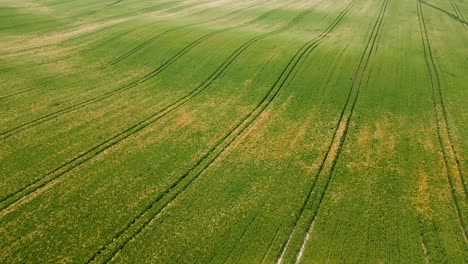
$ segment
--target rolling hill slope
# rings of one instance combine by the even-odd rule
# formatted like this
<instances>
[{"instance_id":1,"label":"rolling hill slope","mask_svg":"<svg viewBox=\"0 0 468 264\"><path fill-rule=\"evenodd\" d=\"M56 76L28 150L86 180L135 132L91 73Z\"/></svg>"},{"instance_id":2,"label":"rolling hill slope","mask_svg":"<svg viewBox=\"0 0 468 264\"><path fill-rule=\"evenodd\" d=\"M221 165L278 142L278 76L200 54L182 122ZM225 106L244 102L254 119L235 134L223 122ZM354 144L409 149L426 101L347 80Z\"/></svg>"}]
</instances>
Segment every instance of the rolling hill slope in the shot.
<instances>
[{"instance_id":1,"label":"rolling hill slope","mask_svg":"<svg viewBox=\"0 0 468 264\"><path fill-rule=\"evenodd\" d=\"M468 110L466 102L468 95L468 4L460 0L235 0L120 0L88 1L48 0L30 1L6 0L0 3L0 242L0 262L157 263L325 263L397 263L465 263L468 258L468 195L467 188Z\"/></svg>"}]
</instances>

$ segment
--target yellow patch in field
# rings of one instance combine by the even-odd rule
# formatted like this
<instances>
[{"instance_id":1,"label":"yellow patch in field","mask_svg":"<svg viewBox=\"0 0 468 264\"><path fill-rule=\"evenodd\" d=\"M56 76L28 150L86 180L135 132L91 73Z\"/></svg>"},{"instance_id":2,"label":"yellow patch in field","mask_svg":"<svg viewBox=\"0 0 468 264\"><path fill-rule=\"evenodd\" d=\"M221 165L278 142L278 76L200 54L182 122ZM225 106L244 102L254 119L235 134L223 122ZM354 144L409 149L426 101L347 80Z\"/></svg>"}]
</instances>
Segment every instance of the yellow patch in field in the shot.
<instances>
[{"instance_id":1,"label":"yellow patch in field","mask_svg":"<svg viewBox=\"0 0 468 264\"><path fill-rule=\"evenodd\" d=\"M372 134L371 127L368 125L367 125L362 128L361 129L357 137L357 142L359 146L367 145L371 142L372 138Z\"/></svg>"},{"instance_id":2,"label":"yellow patch in field","mask_svg":"<svg viewBox=\"0 0 468 264\"><path fill-rule=\"evenodd\" d=\"M40 48L44 46L49 45L57 44L69 39L88 33L92 32L114 25L128 21L132 19L132 17L127 17L125 18L115 19L103 22L80 25L73 29L63 32L59 32L46 35L39 37L33 38L28 41L24 40L21 44L16 43L3 47L3 52L21 52L21 50L35 48Z\"/></svg>"},{"instance_id":3,"label":"yellow patch in field","mask_svg":"<svg viewBox=\"0 0 468 264\"><path fill-rule=\"evenodd\" d=\"M395 134L392 130L392 125L389 121L385 120L382 121L377 123L375 129L375 138L381 142L386 151L391 152L393 153L395 150L397 142L396 141Z\"/></svg>"},{"instance_id":4,"label":"yellow patch in field","mask_svg":"<svg viewBox=\"0 0 468 264\"><path fill-rule=\"evenodd\" d=\"M2 0L3 4L7 4L15 6L17 8L21 8L23 12L36 13L50 13L51 11L52 10L48 7L40 4L40 3L28 1L22 1L6 0Z\"/></svg>"},{"instance_id":5,"label":"yellow patch in field","mask_svg":"<svg viewBox=\"0 0 468 264\"><path fill-rule=\"evenodd\" d=\"M417 197L416 195L417 210L421 215L427 219L430 219L432 214L430 204L430 199L429 188L428 179L429 177L426 172L422 171L419 172L418 184Z\"/></svg>"}]
</instances>

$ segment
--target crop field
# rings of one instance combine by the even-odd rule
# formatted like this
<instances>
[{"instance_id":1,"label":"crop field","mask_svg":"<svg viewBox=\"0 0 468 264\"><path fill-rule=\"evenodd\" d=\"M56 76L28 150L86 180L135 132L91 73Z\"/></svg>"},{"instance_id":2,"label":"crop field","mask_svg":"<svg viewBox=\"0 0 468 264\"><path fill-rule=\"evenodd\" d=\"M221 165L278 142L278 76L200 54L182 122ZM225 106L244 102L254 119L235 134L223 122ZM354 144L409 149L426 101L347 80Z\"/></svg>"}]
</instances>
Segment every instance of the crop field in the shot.
<instances>
[{"instance_id":1,"label":"crop field","mask_svg":"<svg viewBox=\"0 0 468 264\"><path fill-rule=\"evenodd\" d=\"M468 263L468 1L462 0L15 0L0 0L0 263L416 263Z\"/></svg>"}]
</instances>

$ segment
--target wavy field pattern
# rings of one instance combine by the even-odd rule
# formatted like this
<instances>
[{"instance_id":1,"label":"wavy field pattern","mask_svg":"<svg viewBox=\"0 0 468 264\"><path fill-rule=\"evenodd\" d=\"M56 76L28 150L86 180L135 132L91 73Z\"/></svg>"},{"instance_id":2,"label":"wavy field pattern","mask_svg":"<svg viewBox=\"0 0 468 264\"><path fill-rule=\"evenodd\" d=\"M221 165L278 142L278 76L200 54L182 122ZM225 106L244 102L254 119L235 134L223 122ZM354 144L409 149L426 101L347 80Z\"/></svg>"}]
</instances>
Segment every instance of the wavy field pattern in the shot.
<instances>
[{"instance_id":1,"label":"wavy field pattern","mask_svg":"<svg viewBox=\"0 0 468 264\"><path fill-rule=\"evenodd\" d=\"M0 0L0 245L0 263L221 263L466 263L468 256L468 192L466 180L468 139L468 59L467 3L460 0L240 0L114 0L96 1L40 0L36 1Z\"/></svg>"}]
</instances>

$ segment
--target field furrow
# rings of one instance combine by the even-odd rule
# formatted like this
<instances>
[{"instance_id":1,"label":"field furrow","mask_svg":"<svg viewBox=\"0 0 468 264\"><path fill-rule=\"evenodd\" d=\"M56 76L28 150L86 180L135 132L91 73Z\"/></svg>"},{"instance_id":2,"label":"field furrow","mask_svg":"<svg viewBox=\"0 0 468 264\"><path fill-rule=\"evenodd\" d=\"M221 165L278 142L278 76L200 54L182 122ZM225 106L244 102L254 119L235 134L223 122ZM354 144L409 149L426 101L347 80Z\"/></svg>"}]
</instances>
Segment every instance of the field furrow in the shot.
<instances>
[{"instance_id":1,"label":"field furrow","mask_svg":"<svg viewBox=\"0 0 468 264\"><path fill-rule=\"evenodd\" d=\"M468 167L468 111L467 107L468 59L467 3L461 0L150 0L0 0L0 263L465 263L468 258L468 180L465 173Z\"/></svg>"},{"instance_id":2,"label":"field furrow","mask_svg":"<svg viewBox=\"0 0 468 264\"><path fill-rule=\"evenodd\" d=\"M435 63L427 31L421 4L419 1L417 4L418 15L421 32L421 36L424 47L424 54L426 63L430 78L430 84L432 92L432 97L437 127L437 132L441 150L443 154L445 167L448 180L451 190L452 196L460 223L460 226L463 231L465 241L468 242L466 225L465 224L466 215L468 207L468 195L466 186L460 166L460 163L455 151L451 136L447 116L447 112L444 103L439 73Z\"/></svg>"},{"instance_id":3,"label":"field furrow","mask_svg":"<svg viewBox=\"0 0 468 264\"><path fill-rule=\"evenodd\" d=\"M327 28L319 37L305 44L295 55L291 60L265 96L251 112L247 115L213 147L187 172L180 177L166 190L159 196L136 218L131 222L120 232L103 248L92 258L93 262L101 253L105 256L105 250L110 251L110 256L103 259L107 261L120 251L125 245L139 233L156 217L175 199L214 162L224 153L245 130L249 128L271 103L284 86L286 82L290 80L292 73L298 70L298 66L304 61L317 46L320 40L326 37L340 21L349 9L353 6L354 2L351 2L339 16ZM161 203L159 202L165 198L168 200Z\"/></svg>"},{"instance_id":4,"label":"field furrow","mask_svg":"<svg viewBox=\"0 0 468 264\"><path fill-rule=\"evenodd\" d=\"M242 53L259 40L284 31L296 24L303 17L311 10L306 10L301 13L286 25L280 28L258 36L245 43L240 47L223 62L203 83L187 94L179 98L162 109L110 138L68 161L66 163L18 190L1 199L1 217L9 213L17 207L25 202L31 201L27 198L34 198L38 191L48 190L48 186L53 186L61 176L80 165L142 130L177 109L209 87L212 83L224 73L228 68ZM138 82L143 82L148 78L152 78L155 71L140 79ZM3 138L9 136L8 132L2 133Z\"/></svg>"},{"instance_id":5,"label":"field furrow","mask_svg":"<svg viewBox=\"0 0 468 264\"><path fill-rule=\"evenodd\" d=\"M352 84L349 90L348 95L330 144L319 167L310 190L300 210L295 224L280 256L277 263L288 261L288 257L291 258L291 252L295 258L296 263L300 261L307 242L309 235L313 228L315 216L320 208L321 203L326 193L338 159L344 143L356 103L358 99L360 90L363 84L364 78L368 73L368 66L376 44L383 21L388 1L383 1L381 8L365 48L354 76ZM299 248L293 244L297 240L297 236L302 236L303 238ZM316 188L317 181L325 181L318 191Z\"/></svg>"}]
</instances>

